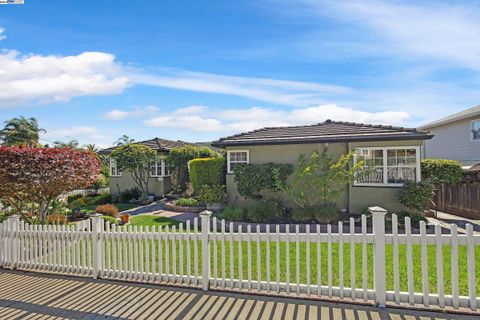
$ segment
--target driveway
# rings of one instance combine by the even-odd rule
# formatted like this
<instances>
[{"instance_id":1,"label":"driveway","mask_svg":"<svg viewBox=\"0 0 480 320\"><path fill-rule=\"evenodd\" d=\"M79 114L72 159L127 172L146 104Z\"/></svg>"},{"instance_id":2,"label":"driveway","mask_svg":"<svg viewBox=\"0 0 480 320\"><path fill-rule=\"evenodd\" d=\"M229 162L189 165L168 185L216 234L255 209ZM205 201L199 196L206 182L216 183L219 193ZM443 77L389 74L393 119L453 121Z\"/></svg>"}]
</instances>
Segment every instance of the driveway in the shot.
<instances>
[{"instance_id":1,"label":"driveway","mask_svg":"<svg viewBox=\"0 0 480 320\"><path fill-rule=\"evenodd\" d=\"M350 319L354 320L407 319L411 320L478 319L474 317L389 308L381 309L369 306L353 305L287 298L276 298L261 296L216 292L205 292L198 290L182 288L109 281L84 278L0 270L0 319L314 319L331 320Z\"/></svg>"}]
</instances>

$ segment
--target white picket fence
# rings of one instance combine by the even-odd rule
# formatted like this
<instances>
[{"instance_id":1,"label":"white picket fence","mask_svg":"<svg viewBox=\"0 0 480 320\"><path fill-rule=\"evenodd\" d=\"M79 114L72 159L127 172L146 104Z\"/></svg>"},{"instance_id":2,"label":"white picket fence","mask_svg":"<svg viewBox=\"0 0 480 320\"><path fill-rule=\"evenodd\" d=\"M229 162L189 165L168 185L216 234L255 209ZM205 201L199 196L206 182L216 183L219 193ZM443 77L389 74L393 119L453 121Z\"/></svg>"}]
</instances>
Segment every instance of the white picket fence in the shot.
<instances>
[{"instance_id":1,"label":"white picket fence","mask_svg":"<svg viewBox=\"0 0 480 320\"><path fill-rule=\"evenodd\" d=\"M60 198L67 198L68 196L80 194L80 195L87 196L96 194L100 194L107 193L110 191L109 187L104 187L106 188L99 188L98 190L92 189L80 189L72 191L66 193L61 195Z\"/></svg>"},{"instance_id":2,"label":"white picket fence","mask_svg":"<svg viewBox=\"0 0 480 320\"><path fill-rule=\"evenodd\" d=\"M393 215L392 234L385 234L385 211L377 207L372 207L372 233L367 233L367 217L361 216L361 233L355 233L355 220L350 219L350 233L344 233L341 221L336 234L328 224L326 232L321 232L321 226L309 227L301 234L298 225L287 226L282 234L278 225L261 233L259 227L252 231L249 225L244 231L240 225L234 233L233 224L227 225L221 220L218 226L215 218L211 219L208 211L201 213L200 226L198 219L178 227L148 228L110 226L97 216L92 218L92 225L63 226L51 225L45 226L24 224L15 215L0 225L0 263L3 268L30 270L145 282L168 283L210 289L229 289L276 294L288 294L370 301L382 306L388 303L434 306L441 308L469 308L477 312L480 300L477 296L475 250L480 244L480 236L474 235L472 225L466 226L467 234L459 234L453 224L450 234L442 234L438 225L434 234L427 234L425 223L420 223L420 234L412 234L409 218L405 219L405 234L399 234L397 217ZM429 274L428 261L429 247L434 248L435 275ZM387 288L392 282L387 276L387 250L391 256L393 268L388 277L393 278L393 287ZM462 295L459 288L460 277L467 279L468 293ZM436 275L436 290L431 290L428 279ZM459 264L460 251L466 254L466 267ZM446 255L450 257L448 280L444 268ZM415 291L415 281L420 277L422 291ZM420 268L414 258L414 251L420 251ZM405 264L407 270L399 270ZM373 272L369 268L373 263Z\"/></svg>"}]
</instances>

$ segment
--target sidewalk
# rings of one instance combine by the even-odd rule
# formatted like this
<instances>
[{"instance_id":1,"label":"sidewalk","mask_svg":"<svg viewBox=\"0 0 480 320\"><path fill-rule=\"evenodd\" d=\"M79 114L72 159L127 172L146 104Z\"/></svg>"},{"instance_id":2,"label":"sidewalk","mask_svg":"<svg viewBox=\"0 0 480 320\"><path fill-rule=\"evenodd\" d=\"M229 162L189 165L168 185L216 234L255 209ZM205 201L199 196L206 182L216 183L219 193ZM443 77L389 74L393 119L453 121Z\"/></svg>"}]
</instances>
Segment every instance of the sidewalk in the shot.
<instances>
[{"instance_id":1,"label":"sidewalk","mask_svg":"<svg viewBox=\"0 0 480 320\"><path fill-rule=\"evenodd\" d=\"M346 319L359 320L375 320L385 319L396 320L407 319L412 320L479 319L475 317L389 308L381 309L375 307L329 302L324 302L287 298L275 298L271 297L195 290L172 287L148 285L83 278L0 270L0 319L272 319L311 319L334 320Z\"/></svg>"}]
</instances>

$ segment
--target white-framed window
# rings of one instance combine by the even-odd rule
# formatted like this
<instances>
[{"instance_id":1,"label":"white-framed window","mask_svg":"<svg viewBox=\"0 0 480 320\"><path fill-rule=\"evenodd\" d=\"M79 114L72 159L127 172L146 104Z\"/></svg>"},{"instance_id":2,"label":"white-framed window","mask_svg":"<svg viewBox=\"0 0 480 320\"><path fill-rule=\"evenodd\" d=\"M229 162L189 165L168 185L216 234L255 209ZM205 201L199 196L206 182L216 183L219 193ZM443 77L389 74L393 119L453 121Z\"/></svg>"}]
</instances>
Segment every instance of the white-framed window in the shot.
<instances>
[{"instance_id":1,"label":"white-framed window","mask_svg":"<svg viewBox=\"0 0 480 320\"><path fill-rule=\"evenodd\" d=\"M473 120L471 123L471 140L474 141L480 141L480 119L476 119L478 120Z\"/></svg>"},{"instance_id":2,"label":"white-framed window","mask_svg":"<svg viewBox=\"0 0 480 320\"><path fill-rule=\"evenodd\" d=\"M247 150L230 150L232 151L227 151L227 173L233 173L233 168L234 170L235 165L242 164L248 164L249 162L249 151Z\"/></svg>"},{"instance_id":3,"label":"white-framed window","mask_svg":"<svg viewBox=\"0 0 480 320\"><path fill-rule=\"evenodd\" d=\"M408 147L374 147L356 148L355 153L354 162L364 161L364 165L369 173L354 181L354 186L402 186L405 181L420 181L420 147L416 146Z\"/></svg>"},{"instance_id":4,"label":"white-framed window","mask_svg":"<svg viewBox=\"0 0 480 320\"><path fill-rule=\"evenodd\" d=\"M118 169L115 159L111 158L110 159L110 176L117 177L122 176L122 171L119 167Z\"/></svg>"},{"instance_id":5,"label":"white-framed window","mask_svg":"<svg viewBox=\"0 0 480 320\"><path fill-rule=\"evenodd\" d=\"M165 158L164 156L161 156L156 159L155 163L151 166L150 175L152 177L163 177L170 176L170 170L166 167Z\"/></svg>"}]
</instances>

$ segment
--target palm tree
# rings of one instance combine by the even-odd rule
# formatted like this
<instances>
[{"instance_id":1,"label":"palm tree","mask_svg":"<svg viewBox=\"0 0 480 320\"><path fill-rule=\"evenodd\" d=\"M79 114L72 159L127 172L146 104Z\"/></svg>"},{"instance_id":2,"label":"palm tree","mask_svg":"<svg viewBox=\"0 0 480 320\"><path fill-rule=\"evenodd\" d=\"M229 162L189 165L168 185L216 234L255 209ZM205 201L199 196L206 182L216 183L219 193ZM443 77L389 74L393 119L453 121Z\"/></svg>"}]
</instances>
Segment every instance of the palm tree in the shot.
<instances>
[{"instance_id":1,"label":"palm tree","mask_svg":"<svg viewBox=\"0 0 480 320\"><path fill-rule=\"evenodd\" d=\"M84 149L91 152L97 153L98 151L98 149L95 144L87 144L83 146Z\"/></svg>"},{"instance_id":2,"label":"palm tree","mask_svg":"<svg viewBox=\"0 0 480 320\"><path fill-rule=\"evenodd\" d=\"M68 148L77 149L79 145L79 143L77 140L73 139L72 140L65 142L59 141L55 141L54 144L54 148Z\"/></svg>"},{"instance_id":3,"label":"palm tree","mask_svg":"<svg viewBox=\"0 0 480 320\"><path fill-rule=\"evenodd\" d=\"M118 139L114 142L114 145L119 146L132 143L136 141L135 140L131 138L127 135L124 134Z\"/></svg>"},{"instance_id":4,"label":"palm tree","mask_svg":"<svg viewBox=\"0 0 480 320\"><path fill-rule=\"evenodd\" d=\"M0 130L0 140L4 145L11 146L23 146L31 148L39 146L39 133L44 133L47 131L45 129L39 128L38 123L36 119L32 117L28 119L22 116L20 117L5 121L5 125L4 129Z\"/></svg>"}]
</instances>

